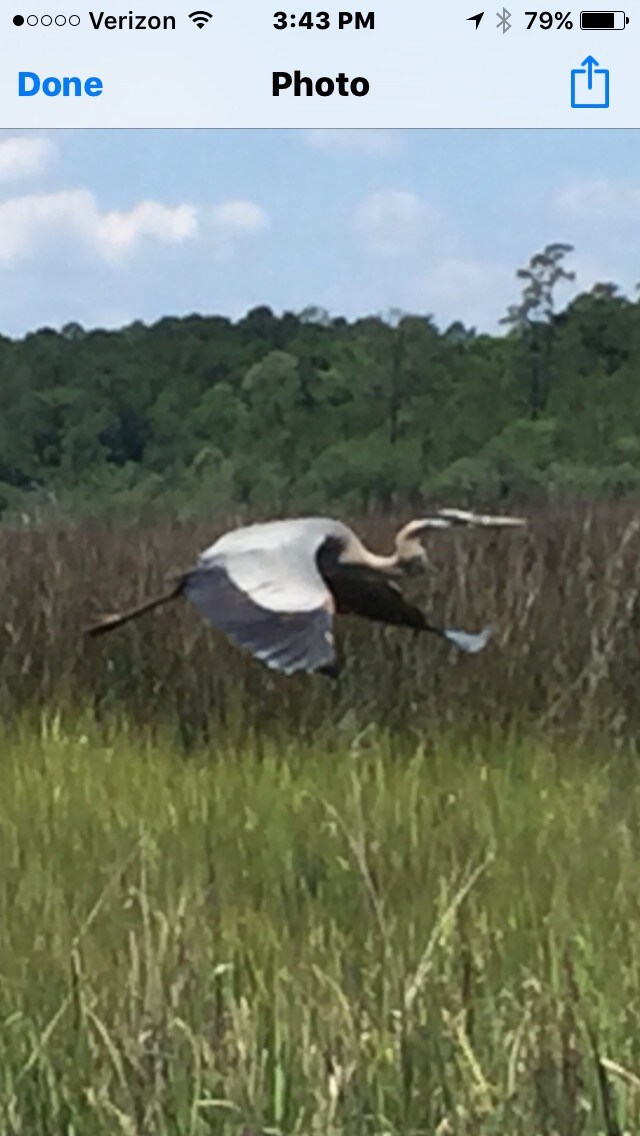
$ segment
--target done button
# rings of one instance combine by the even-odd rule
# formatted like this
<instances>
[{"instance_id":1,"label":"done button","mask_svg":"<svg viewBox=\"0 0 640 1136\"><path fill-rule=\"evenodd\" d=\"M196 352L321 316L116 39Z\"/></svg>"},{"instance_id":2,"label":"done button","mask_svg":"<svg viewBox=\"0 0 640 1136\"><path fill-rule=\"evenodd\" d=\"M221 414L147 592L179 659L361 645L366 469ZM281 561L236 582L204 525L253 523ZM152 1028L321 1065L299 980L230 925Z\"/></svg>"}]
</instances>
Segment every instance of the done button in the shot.
<instances>
[{"instance_id":1,"label":"done button","mask_svg":"<svg viewBox=\"0 0 640 1136\"><path fill-rule=\"evenodd\" d=\"M103 83L101 79L94 76L83 80L76 76L62 77L51 76L41 79L37 73L28 71L19 71L18 76L18 93L20 97L30 97L41 93L48 97L63 96L80 96L84 94L90 97L99 97L103 92Z\"/></svg>"}]
</instances>

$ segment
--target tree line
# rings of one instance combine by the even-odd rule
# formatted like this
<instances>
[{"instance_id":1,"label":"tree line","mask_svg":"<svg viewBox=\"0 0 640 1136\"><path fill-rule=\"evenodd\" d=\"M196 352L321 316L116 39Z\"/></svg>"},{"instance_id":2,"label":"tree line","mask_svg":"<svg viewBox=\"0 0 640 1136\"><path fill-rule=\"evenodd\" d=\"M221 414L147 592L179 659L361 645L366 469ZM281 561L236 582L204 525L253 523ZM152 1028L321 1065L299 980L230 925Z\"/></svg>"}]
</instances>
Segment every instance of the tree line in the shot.
<instances>
[{"instance_id":1,"label":"tree line","mask_svg":"<svg viewBox=\"0 0 640 1136\"><path fill-rule=\"evenodd\" d=\"M548 246L516 274L522 292L503 317L504 335L479 334L459 321L441 330L430 316L407 314L356 319L332 318L318 308L275 315L268 306L256 307L236 322L217 316L166 317L149 327L138 321L117 331L87 330L73 322L56 331L45 327L16 341L0 335L0 512L23 510L53 500L81 510L171 507L184 514L246 506L253 510L391 507L433 495L488 501L559 494L625 494L640 487L640 303L623 296L615 284L602 282L557 310L557 287L570 279L571 245L556 243Z\"/></svg>"}]
</instances>

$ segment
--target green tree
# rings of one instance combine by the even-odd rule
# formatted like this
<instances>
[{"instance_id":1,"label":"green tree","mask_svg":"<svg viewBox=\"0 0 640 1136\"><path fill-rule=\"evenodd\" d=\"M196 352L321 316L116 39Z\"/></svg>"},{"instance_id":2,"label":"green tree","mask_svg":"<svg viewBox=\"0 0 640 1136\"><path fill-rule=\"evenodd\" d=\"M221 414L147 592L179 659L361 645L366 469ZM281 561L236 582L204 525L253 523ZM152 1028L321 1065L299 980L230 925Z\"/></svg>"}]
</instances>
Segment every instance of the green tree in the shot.
<instances>
[{"instance_id":1,"label":"green tree","mask_svg":"<svg viewBox=\"0 0 640 1136\"><path fill-rule=\"evenodd\" d=\"M535 419L545 411L551 387L552 354L555 328L556 290L561 283L574 281L576 274L565 269L563 262L566 256L573 251L573 246L562 243L552 243L531 258L528 266L517 271L517 277L524 285L520 301L510 306L506 314L500 322L510 328L518 337L521 343L520 368L526 386L529 417Z\"/></svg>"}]
</instances>

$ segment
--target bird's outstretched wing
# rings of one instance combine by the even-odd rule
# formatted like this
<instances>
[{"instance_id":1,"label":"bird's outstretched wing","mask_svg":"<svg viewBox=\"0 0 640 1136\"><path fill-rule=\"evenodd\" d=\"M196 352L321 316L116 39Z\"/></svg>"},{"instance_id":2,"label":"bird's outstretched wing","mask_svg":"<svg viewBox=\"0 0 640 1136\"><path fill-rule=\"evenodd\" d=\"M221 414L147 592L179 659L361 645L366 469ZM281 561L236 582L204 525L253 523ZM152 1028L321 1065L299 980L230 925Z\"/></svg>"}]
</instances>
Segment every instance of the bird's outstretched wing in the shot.
<instances>
[{"instance_id":1,"label":"bird's outstretched wing","mask_svg":"<svg viewBox=\"0 0 640 1136\"><path fill-rule=\"evenodd\" d=\"M494 631L492 626L485 627L480 633L471 633L441 625L404 597L397 584L353 565L338 565L333 572L330 581L338 612L361 616L370 620L391 625L410 627L418 631L427 631L438 635L467 653L478 653L486 646Z\"/></svg>"},{"instance_id":2,"label":"bird's outstretched wing","mask_svg":"<svg viewBox=\"0 0 640 1136\"><path fill-rule=\"evenodd\" d=\"M182 592L206 619L271 668L289 674L299 671L338 674L333 628L334 603L317 567L315 555L327 535L294 528L276 533L278 540L273 540L273 527L265 525L243 530L242 539L220 541L204 554L198 566L185 574L182 580Z\"/></svg>"}]
</instances>

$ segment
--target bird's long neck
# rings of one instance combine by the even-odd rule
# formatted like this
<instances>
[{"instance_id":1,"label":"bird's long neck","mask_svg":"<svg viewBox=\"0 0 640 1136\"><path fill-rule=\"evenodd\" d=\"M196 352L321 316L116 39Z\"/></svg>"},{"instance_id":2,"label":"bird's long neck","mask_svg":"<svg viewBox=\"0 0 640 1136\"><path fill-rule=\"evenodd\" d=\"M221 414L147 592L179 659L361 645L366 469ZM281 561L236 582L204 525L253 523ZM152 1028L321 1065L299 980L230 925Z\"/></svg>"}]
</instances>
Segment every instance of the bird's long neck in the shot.
<instances>
[{"instance_id":1,"label":"bird's long neck","mask_svg":"<svg viewBox=\"0 0 640 1136\"><path fill-rule=\"evenodd\" d=\"M389 576L396 576L401 574L399 556L397 551L392 554L387 556L377 554L372 552L363 545L361 545L360 554L364 563L373 570Z\"/></svg>"}]
</instances>

